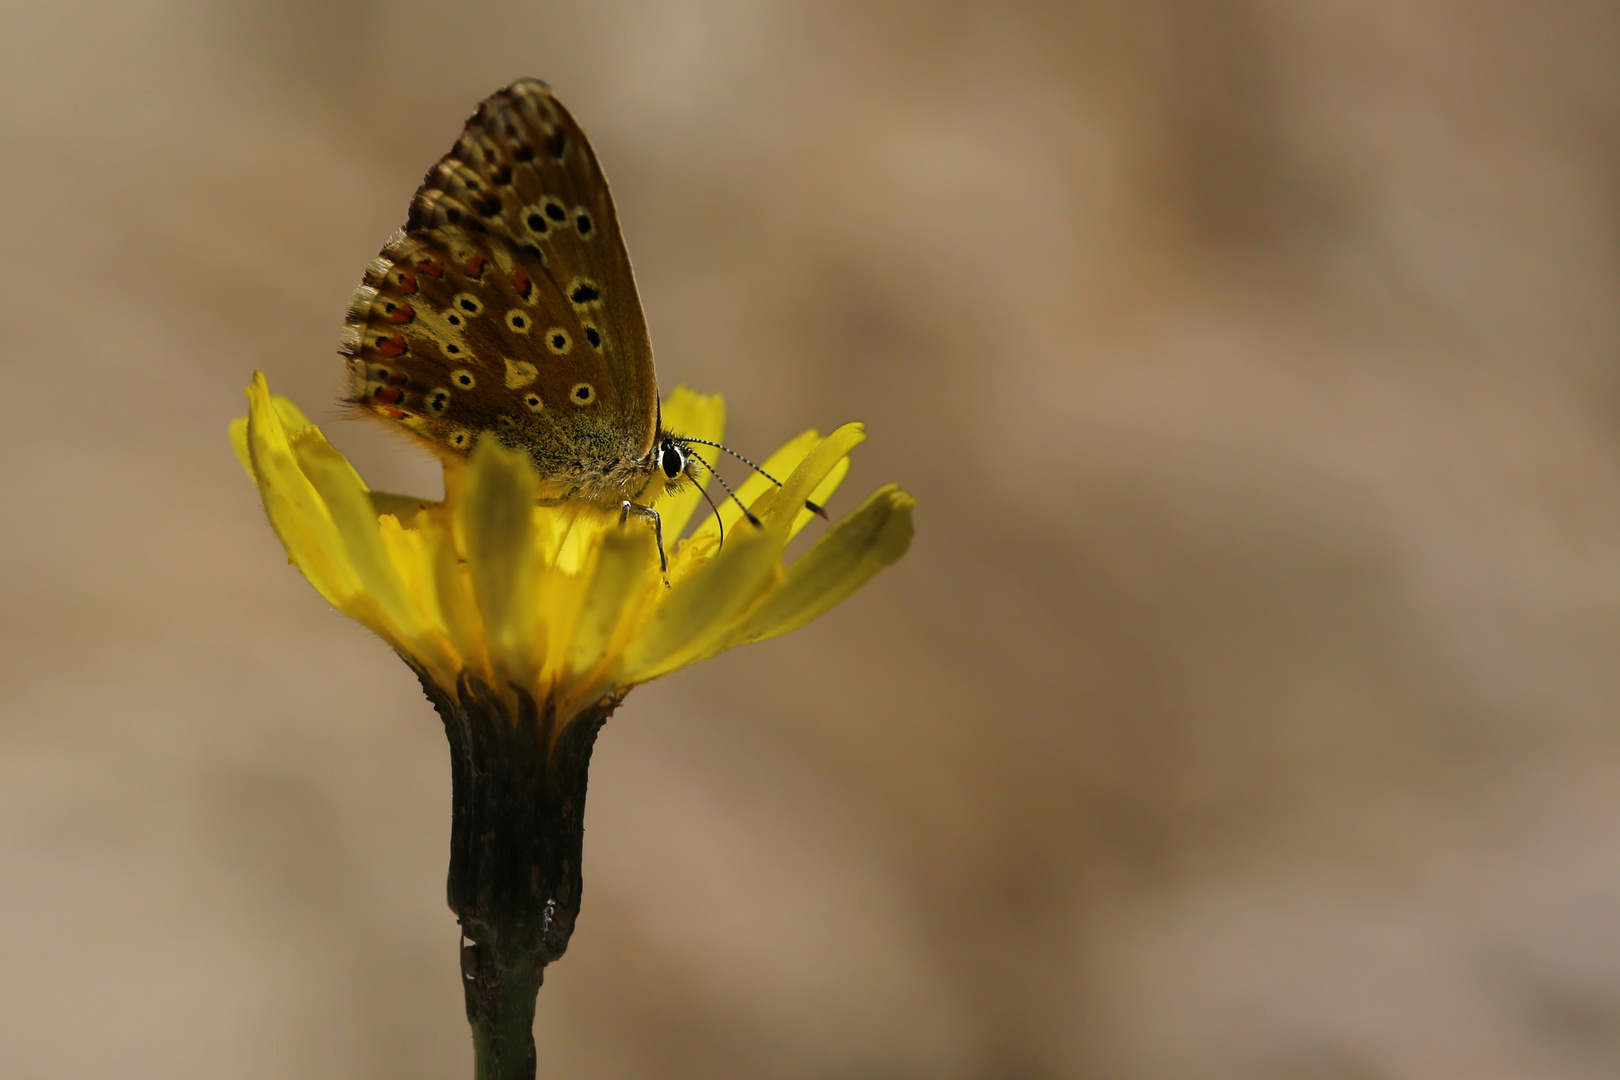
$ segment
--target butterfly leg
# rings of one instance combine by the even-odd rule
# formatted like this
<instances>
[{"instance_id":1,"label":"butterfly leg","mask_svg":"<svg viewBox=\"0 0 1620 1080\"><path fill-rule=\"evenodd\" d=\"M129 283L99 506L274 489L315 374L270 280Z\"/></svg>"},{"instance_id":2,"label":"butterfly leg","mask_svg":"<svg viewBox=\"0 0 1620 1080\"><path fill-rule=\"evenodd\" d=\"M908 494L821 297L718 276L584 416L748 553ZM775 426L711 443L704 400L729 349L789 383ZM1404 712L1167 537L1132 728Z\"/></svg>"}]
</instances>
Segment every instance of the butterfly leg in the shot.
<instances>
[{"instance_id":1,"label":"butterfly leg","mask_svg":"<svg viewBox=\"0 0 1620 1080\"><path fill-rule=\"evenodd\" d=\"M661 572L667 575L668 562L663 543L662 534L661 516L652 508L624 500L621 505L621 525L627 521L632 512L639 517L651 520L660 559Z\"/></svg>"}]
</instances>

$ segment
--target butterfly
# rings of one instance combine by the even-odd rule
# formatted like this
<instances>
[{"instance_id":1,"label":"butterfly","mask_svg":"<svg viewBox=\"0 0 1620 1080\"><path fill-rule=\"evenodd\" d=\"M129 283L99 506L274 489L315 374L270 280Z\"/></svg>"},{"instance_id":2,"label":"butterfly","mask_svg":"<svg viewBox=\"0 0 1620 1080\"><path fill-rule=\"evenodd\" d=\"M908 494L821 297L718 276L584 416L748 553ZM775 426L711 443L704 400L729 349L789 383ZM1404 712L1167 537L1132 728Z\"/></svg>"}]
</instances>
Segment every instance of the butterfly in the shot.
<instances>
[{"instance_id":1,"label":"butterfly","mask_svg":"<svg viewBox=\"0 0 1620 1080\"><path fill-rule=\"evenodd\" d=\"M526 452L541 476L541 504L583 506L649 518L658 534L659 556L666 566L659 518L650 503L697 477L690 441L664 429L648 331L607 181L582 128L542 81L518 80L481 102L452 149L430 169L411 203L408 219L368 268L349 306L340 352L346 357L350 406L403 431L442 459L466 458L480 436Z\"/></svg>"}]
</instances>

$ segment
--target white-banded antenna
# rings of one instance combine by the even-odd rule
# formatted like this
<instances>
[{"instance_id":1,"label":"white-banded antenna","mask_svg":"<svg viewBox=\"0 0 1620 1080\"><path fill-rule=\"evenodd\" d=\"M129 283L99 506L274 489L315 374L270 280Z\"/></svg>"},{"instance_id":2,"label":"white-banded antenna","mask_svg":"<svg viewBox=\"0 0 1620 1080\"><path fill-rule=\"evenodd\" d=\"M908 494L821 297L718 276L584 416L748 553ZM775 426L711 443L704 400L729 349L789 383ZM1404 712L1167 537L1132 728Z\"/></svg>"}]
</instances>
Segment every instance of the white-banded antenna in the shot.
<instances>
[{"instance_id":1,"label":"white-banded antenna","mask_svg":"<svg viewBox=\"0 0 1620 1080\"><path fill-rule=\"evenodd\" d=\"M781 489L786 485L751 460L726 446L717 442L681 436L674 436L679 441L685 443L695 443L720 449L741 461ZM823 518L829 517L823 508L810 500L805 500L805 507ZM711 474L715 471L710 467ZM707 468L707 462L703 462Z\"/></svg>"}]
</instances>

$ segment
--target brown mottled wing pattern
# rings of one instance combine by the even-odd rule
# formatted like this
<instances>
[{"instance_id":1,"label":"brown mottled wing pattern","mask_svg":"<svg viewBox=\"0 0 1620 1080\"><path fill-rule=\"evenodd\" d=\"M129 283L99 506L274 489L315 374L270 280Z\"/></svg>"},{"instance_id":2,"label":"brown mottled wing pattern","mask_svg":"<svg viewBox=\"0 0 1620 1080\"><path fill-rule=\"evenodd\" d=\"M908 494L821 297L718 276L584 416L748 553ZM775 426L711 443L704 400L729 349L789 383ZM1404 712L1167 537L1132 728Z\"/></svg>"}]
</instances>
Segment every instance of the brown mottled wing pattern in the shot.
<instances>
[{"instance_id":1,"label":"brown mottled wing pattern","mask_svg":"<svg viewBox=\"0 0 1620 1080\"><path fill-rule=\"evenodd\" d=\"M431 169L413 201L408 221L371 264L350 306L343 351L348 356L352 403L407 430L439 454L465 454L484 431L528 451L557 493L592 495L622 483L626 466L646 457L657 432L658 396L647 329L607 183L583 131L541 81L520 80L482 102L451 152Z\"/></svg>"}]
</instances>

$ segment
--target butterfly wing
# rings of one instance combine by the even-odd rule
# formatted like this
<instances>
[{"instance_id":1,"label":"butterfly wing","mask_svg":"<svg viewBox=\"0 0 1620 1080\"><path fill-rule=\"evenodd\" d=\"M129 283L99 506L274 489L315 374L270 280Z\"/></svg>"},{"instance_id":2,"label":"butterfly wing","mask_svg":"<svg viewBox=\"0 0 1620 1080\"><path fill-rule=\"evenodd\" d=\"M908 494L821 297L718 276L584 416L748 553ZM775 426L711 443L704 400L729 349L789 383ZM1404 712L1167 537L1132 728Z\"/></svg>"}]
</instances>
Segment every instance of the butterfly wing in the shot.
<instances>
[{"instance_id":1,"label":"butterfly wing","mask_svg":"<svg viewBox=\"0 0 1620 1080\"><path fill-rule=\"evenodd\" d=\"M358 407L399 426L442 455L466 454L482 432L528 450L555 493L566 495L609 486L631 463L646 459L657 432L658 399L650 342L609 189L584 132L543 82L525 78L481 102L453 149L430 170L412 202L408 222L370 266L350 306L343 350L349 357L351 399Z\"/></svg>"}]
</instances>

